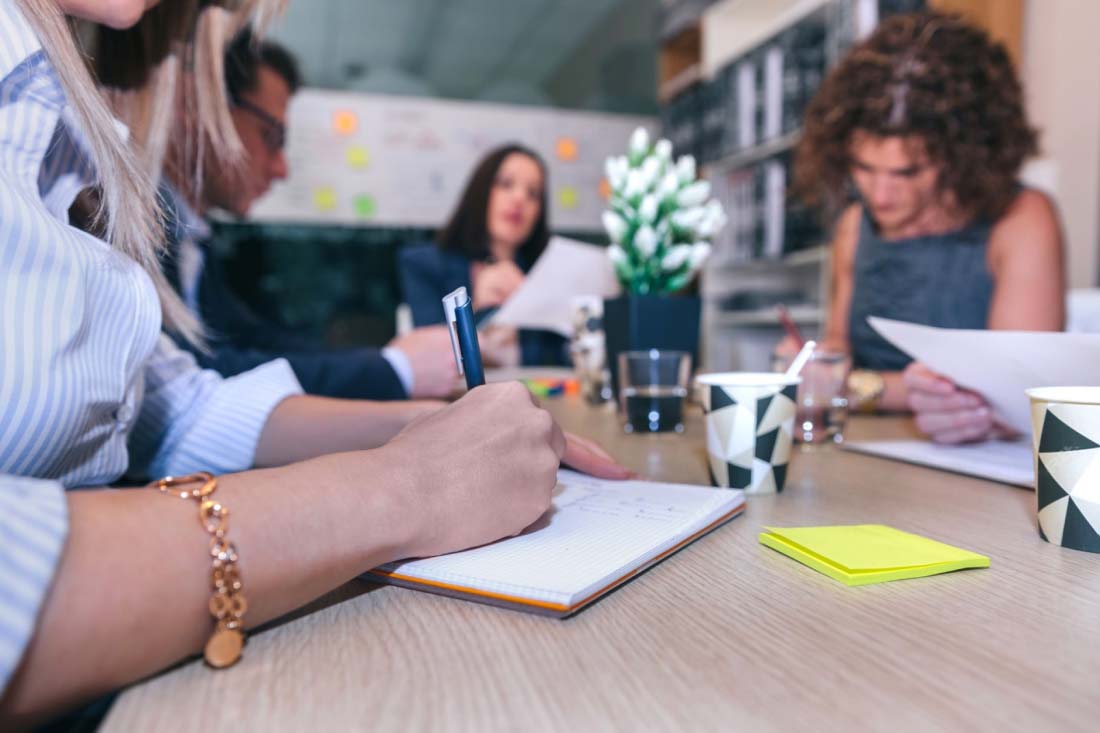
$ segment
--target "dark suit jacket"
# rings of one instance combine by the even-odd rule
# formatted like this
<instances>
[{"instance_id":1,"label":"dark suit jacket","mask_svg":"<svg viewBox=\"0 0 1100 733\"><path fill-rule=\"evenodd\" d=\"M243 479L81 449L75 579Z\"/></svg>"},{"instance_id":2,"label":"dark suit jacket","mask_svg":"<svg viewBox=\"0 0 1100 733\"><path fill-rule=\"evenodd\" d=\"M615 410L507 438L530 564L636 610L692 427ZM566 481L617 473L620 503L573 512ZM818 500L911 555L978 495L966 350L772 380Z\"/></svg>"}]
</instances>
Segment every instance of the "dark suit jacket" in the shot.
<instances>
[{"instance_id":1,"label":"dark suit jacket","mask_svg":"<svg viewBox=\"0 0 1100 733\"><path fill-rule=\"evenodd\" d=\"M462 255L443 251L433 244L427 244L404 248L399 254L399 267L403 298L412 311L414 326L420 326L443 323L445 319L441 301L442 297L459 287L465 287L472 292L470 277L470 261ZM555 365L569 365L565 338L556 333L547 331L522 329L519 333L521 363L526 366ZM490 316L495 309L485 309L474 315L479 322ZM530 265L519 263L524 272L529 271Z\"/></svg>"},{"instance_id":2,"label":"dark suit jacket","mask_svg":"<svg viewBox=\"0 0 1100 733\"><path fill-rule=\"evenodd\" d=\"M185 343L179 345L194 354L201 366L213 369L226 376L232 376L277 358L287 358L306 394L345 398L384 400L403 399L407 397L399 377L377 347L331 349L263 319L252 311L229 287L223 265L209 250L207 243L199 242L204 254L204 265L198 287L199 315L206 326L211 353L206 354ZM182 289L176 260L182 233L172 196L162 189L167 218L168 251L164 263L165 272L177 293Z\"/></svg>"}]
</instances>

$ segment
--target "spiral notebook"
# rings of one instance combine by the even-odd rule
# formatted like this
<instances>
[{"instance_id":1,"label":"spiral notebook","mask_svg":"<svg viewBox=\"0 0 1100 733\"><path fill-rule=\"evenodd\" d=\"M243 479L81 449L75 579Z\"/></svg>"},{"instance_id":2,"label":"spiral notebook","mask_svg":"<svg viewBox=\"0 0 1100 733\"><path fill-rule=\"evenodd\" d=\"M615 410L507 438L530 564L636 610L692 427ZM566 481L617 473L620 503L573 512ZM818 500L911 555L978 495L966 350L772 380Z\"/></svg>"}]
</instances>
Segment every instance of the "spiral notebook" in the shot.
<instances>
[{"instance_id":1,"label":"spiral notebook","mask_svg":"<svg viewBox=\"0 0 1100 733\"><path fill-rule=\"evenodd\" d=\"M367 579L561 618L572 614L741 513L745 505L743 492L699 486L638 481L604 481L563 469L560 473L551 508L539 521L518 536L478 548L436 557L387 564L363 576Z\"/></svg>"}]
</instances>

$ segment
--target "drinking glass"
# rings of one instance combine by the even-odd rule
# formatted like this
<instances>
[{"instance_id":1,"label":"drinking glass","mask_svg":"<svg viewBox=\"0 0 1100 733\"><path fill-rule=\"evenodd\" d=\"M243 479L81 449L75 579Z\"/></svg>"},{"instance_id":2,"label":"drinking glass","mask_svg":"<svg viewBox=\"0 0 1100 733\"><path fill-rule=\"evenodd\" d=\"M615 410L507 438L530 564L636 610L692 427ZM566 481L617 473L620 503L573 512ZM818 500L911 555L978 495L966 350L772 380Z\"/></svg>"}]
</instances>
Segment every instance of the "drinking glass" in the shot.
<instances>
[{"instance_id":1,"label":"drinking glass","mask_svg":"<svg viewBox=\"0 0 1100 733\"><path fill-rule=\"evenodd\" d=\"M651 350L645 351L622 352L619 356L620 392L620 407L625 418L624 429L627 433L642 432L650 433L672 431L683 433L683 402L687 395L691 369L691 356L687 352Z\"/></svg>"}]
</instances>

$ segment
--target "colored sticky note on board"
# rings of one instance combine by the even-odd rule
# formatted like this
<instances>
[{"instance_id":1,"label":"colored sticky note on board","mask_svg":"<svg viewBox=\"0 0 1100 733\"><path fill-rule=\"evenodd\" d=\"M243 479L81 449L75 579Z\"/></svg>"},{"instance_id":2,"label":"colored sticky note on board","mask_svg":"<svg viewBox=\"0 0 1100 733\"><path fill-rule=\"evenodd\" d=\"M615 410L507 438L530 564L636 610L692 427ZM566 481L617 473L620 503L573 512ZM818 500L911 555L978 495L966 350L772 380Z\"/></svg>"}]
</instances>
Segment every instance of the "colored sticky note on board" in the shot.
<instances>
[{"instance_id":1,"label":"colored sticky note on board","mask_svg":"<svg viewBox=\"0 0 1100 733\"><path fill-rule=\"evenodd\" d=\"M323 186L316 189L313 194L313 199L315 207L320 211L326 212L335 209L337 202L337 196L335 190L331 187L327 186Z\"/></svg>"},{"instance_id":2,"label":"colored sticky note on board","mask_svg":"<svg viewBox=\"0 0 1100 733\"><path fill-rule=\"evenodd\" d=\"M360 169L365 168L369 165L370 159L369 151L364 147L360 145L353 145L346 150L346 159L349 166L353 168Z\"/></svg>"},{"instance_id":3,"label":"colored sticky note on board","mask_svg":"<svg viewBox=\"0 0 1100 733\"><path fill-rule=\"evenodd\" d=\"M579 202L579 195L576 189L570 186L565 186L559 189L558 195L559 203L563 208L568 209L576 208Z\"/></svg>"},{"instance_id":4,"label":"colored sticky note on board","mask_svg":"<svg viewBox=\"0 0 1100 733\"><path fill-rule=\"evenodd\" d=\"M838 526L791 528L768 528L758 536L761 543L847 585L852 586L922 577L964 569L989 567L990 562L988 557L883 525L845 525Z\"/></svg>"},{"instance_id":5,"label":"colored sticky note on board","mask_svg":"<svg viewBox=\"0 0 1100 733\"><path fill-rule=\"evenodd\" d=\"M342 110L336 110L333 114L332 121L333 129L338 135L347 136L352 135L358 127L358 116L354 111L344 109Z\"/></svg>"},{"instance_id":6,"label":"colored sticky note on board","mask_svg":"<svg viewBox=\"0 0 1100 733\"><path fill-rule=\"evenodd\" d=\"M606 177L602 177L599 183L598 190L601 199L605 200L609 200L612 193L610 183Z\"/></svg>"},{"instance_id":7,"label":"colored sticky note on board","mask_svg":"<svg viewBox=\"0 0 1100 733\"><path fill-rule=\"evenodd\" d=\"M555 152L558 159L564 162L572 162L576 161L579 155L579 145L575 139L570 137L562 137L557 139L555 146Z\"/></svg>"},{"instance_id":8,"label":"colored sticky note on board","mask_svg":"<svg viewBox=\"0 0 1100 733\"><path fill-rule=\"evenodd\" d=\"M354 197L353 202L353 207L358 217L367 218L373 217L376 212L376 203L374 198L368 194L359 194Z\"/></svg>"}]
</instances>

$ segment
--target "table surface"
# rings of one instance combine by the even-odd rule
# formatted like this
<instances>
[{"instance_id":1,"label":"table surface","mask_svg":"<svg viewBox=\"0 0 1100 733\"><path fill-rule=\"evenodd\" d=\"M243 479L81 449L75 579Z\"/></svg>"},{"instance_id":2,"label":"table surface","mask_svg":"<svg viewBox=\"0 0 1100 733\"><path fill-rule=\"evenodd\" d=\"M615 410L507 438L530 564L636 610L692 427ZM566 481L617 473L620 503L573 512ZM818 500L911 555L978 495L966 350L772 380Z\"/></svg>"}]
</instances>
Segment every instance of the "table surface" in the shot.
<instances>
[{"instance_id":1,"label":"table surface","mask_svg":"<svg viewBox=\"0 0 1100 733\"><path fill-rule=\"evenodd\" d=\"M784 493L750 498L747 512L568 620L559 620L357 580L317 601L309 609L251 635L243 660L230 670L213 673L196 660L133 687L121 695L104 722L103 731L372 730L717 730L749 725L753 730L938 729L1097 730L1100 720L1100 556L1062 549L1037 537L1033 491L831 449L795 453ZM992 568L857 588L848 588L759 544L762 526L885 523L989 555ZM628 466L657 480L707 483L702 417L689 409L685 435L625 436L611 407L592 408L573 396L545 401L565 428L599 440ZM911 430L902 418L862 418L849 425L852 437L903 437Z\"/></svg>"}]
</instances>

